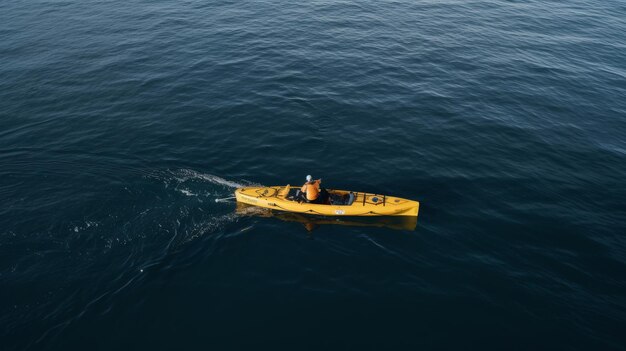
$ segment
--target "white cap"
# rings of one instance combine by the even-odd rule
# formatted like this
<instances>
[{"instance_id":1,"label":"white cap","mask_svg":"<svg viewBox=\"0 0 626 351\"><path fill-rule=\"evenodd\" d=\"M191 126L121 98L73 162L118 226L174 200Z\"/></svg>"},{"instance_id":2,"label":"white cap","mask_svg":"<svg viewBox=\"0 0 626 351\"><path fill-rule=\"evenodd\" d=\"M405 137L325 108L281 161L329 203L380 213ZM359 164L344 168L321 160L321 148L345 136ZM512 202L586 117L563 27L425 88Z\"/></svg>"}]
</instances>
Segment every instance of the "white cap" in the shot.
<instances>
[{"instance_id":1,"label":"white cap","mask_svg":"<svg viewBox=\"0 0 626 351\"><path fill-rule=\"evenodd\" d=\"M312 176L311 175L307 175L306 178L306 179L309 183L312 179Z\"/></svg>"}]
</instances>

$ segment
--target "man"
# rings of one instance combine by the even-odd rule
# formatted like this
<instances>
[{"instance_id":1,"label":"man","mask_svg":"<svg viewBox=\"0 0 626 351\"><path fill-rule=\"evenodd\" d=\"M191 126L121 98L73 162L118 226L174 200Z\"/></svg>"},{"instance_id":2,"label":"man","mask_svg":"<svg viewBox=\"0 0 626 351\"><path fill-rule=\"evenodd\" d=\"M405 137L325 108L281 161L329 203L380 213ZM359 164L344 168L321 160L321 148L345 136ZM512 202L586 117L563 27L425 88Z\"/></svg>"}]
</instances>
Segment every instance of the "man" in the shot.
<instances>
[{"instance_id":1,"label":"man","mask_svg":"<svg viewBox=\"0 0 626 351\"><path fill-rule=\"evenodd\" d=\"M304 195L305 200L310 203L319 203L320 197L320 189L321 179L313 181L311 175L306 175L306 183L302 186L301 191Z\"/></svg>"}]
</instances>

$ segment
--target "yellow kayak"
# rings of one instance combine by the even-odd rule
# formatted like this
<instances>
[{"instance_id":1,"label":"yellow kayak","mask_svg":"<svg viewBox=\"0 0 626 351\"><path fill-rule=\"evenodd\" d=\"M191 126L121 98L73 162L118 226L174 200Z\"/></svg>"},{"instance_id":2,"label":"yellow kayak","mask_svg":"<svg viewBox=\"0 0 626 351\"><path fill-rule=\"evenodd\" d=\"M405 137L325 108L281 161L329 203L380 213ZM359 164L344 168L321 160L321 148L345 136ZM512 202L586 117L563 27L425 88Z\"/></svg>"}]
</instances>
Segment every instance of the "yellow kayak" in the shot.
<instances>
[{"instance_id":1,"label":"yellow kayak","mask_svg":"<svg viewBox=\"0 0 626 351\"><path fill-rule=\"evenodd\" d=\"M296 193L299 188L292 188L288 185L287 186L253 187L238 188L235 192L237 201L243 203L260 207L283 211L328 216L418 216L419 202L396 197L367 193L327 189L329 196L329 204L315 204L299 201Z\"/></svg>"}]
</instances>

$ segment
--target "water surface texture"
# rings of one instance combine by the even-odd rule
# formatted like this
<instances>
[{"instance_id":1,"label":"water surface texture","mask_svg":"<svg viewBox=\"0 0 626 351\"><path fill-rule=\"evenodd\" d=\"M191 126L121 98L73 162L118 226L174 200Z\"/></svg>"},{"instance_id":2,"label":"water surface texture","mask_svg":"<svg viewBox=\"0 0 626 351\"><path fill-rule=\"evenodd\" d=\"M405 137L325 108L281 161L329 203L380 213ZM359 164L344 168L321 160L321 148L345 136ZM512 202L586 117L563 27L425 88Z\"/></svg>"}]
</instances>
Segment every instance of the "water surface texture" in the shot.
<instances>
[{"instance_id":1,"label":"water surface texture","mask_svg":"<svg viewBox=\"0 0 626 351\"><path fill-rule=\"evenodd\" d=\"M450 349L539 350L616 350L625 348L626 308L626 6L622 0L525 1L341 0L178 1L8 0L0 2L0 337L2 350L233 349L346 350ZM306 225L285 218L236 214L234 202L215 202L244 185L302 184L307 173L322 178L326 187L400 196L421 201L420 218L414 231L375 225Z\"/></svg>"}]
</instances>

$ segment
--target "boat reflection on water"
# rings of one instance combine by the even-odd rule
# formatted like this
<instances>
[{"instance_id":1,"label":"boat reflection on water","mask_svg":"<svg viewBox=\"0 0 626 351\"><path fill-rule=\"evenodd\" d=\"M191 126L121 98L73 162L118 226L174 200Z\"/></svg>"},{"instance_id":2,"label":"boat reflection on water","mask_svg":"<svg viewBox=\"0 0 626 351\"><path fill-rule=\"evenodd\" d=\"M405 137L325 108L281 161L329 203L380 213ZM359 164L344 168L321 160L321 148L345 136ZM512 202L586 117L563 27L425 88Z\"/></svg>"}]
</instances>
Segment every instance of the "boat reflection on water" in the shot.
<instances>
[{"instance_id":1,"label":"boat reflection on water","mask_svg":"<svg viewBox=\"0 0 626 351\"><path fill-rule=\"evenodd\" d=\"M270 209L258 207L242 203L237 203L236 212L239 216L260 217L271 217L288 222L300 222L310 232L321 225L338 225L349 226L372 227L382 227L397 230L414 231L417 224L417 216L387 216L365 217L337 217L315 216L292 212L274 211Z\"/></svg>"}]
</instances>

